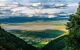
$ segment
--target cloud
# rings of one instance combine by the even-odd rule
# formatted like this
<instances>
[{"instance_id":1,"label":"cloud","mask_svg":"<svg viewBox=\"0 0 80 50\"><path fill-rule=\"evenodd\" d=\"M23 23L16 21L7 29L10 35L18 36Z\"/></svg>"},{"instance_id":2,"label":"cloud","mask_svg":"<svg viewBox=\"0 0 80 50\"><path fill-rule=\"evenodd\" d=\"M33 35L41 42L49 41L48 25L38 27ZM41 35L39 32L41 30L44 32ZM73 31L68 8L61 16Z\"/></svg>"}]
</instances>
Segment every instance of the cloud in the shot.
<instances>
[{"instance_id":1,"label":"cloud","mask_svg":"<svg viewBox=\"0 0 80 50\"><path fill-rule=\"evenodd\" d=\"M41 15L41 14L44 15L44 14L60 14L61 12L65 12L66 13L66 12L71 12L71 13L74 12L76 9L75 6L79 5L75 3L71 3L67 5L69 7L72 7L72 9L71 8L67 8L67 9L56 9L56 8L53 8L51 9L51 8L48 8L48 9L45 8L45 9L37 9L32 7L22 6L22 7L19 7L14 4L13 5L9 5L9 7L3 8L2 9L8 9L8 10L11 10L11 12L10 11L7 11L8 14L13 15L13 14L16 14L16 15L21 15L22 12L22 15L27 15L29 16L32 17L32 16L37 14L37 15ZM15 3L17 2L22 4L27 4L31 2L34 1L34 2L39 2L43 0L38 1L38 0L0 0L0 4L1 6L4 5L4 3L8 3L8 4L11 3L12 4L12 3ZM52 15L49 16L49 18L56 17ZM3 15L6 15L6 10L5 13L3 13ZM73 6L75 8L73 12ZM8 9L8 8L13 8L13 9ZM57 6L61 4L57 4ZM66 1L69 1L69 0L66 0ZM35 4L33 6L36 6ZM47 0L46 1L47 2ZM65 12L65 11L67 11ZM13 12L11 13L11 12ZM62 0L63 1L63 0ZM71 1L72 1L72 0ZM72 11L71 11L72 10Z\"/></svg>"},{"instance_id":2,"label":"cloud","mask_svg":"<svg viewBox=\"0 0 80 50\"><path fill-rule=\"evenodd\" d=\"M7 0L5 0L0 0L0 2L3 2Z\"/></svg>"}]
</instances>

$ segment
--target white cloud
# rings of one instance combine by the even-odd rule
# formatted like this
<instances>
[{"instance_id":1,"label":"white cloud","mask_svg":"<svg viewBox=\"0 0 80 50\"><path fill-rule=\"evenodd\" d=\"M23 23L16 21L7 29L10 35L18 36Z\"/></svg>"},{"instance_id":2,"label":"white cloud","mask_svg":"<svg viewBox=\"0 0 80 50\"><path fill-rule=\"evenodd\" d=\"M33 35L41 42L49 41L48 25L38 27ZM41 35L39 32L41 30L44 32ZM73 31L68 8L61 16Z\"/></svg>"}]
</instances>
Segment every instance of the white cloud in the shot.
<instances>
[{"instance_id":1,"label":"white cloud","mask_svg":"<svg viewBox=\"0 0 80 50\"><path fill-rule=\"evenodd\" d=\"M31 0L29 1L29 0L0 0L0 6L5 6L6 4L5 3L15 3L13 5L9 5L9 8L11 7L11 8L13 8L13 9L8 9L12 11L12 13L11 14L16 14L17 15L17 14L21 14L21 13L29 16L29 17L32 17L32 15L36 15L37 14L37 15L40 15L40 14L58 14L62 12L65 12L65 11L63 11L63 9L56 9L57 8L37 9L32 7L32 8L26 6L19 7L16 5L18 1L18 3L22 3L22 4L25 4L31 1ZM71 6L76 6L77 5L76 3L68 4L67 6L71 7ZM37 5L40 5L41 3L36 3L36 4L33 4L33 6L37 6L38 7ZM56 4L57 6L63 6L64 4ZM50 15L49 18L51 18L56 16ZM6 8L4 8L5 10ZM9 13L9 12L6 12ZM36 5L36 4L38 4ZM5 14L4 14L5 15Z\"/></svg>"},{"instance_id":2,"label":"white cloud","mask_svg":"<svg viewBox=\"0 0 80 50\"><path fill-rule=\"evenodd\" d=\"M49 15L48 18L53 18L58 16L53 15Z\"/></svg>"},{"instance_id":3,"label":"white cloud","mask_svg":"<svg viewBox=\"0 0 80 50\"><path fill-rule=\"evenodd\" d=\"M77 6L78 8L78 3L69 3L71 4L66 5L70 7Z\"/></svg>"},{"instance_id":4,"label":"white cloud","mask_svg":"<svg viewBox=\"0 0 80 50\"><path fill-rule=\"evenodd\" d=\"M7 0L5 0L0 0L0 2L3 2Z\"/></svg>"}]
</instances>

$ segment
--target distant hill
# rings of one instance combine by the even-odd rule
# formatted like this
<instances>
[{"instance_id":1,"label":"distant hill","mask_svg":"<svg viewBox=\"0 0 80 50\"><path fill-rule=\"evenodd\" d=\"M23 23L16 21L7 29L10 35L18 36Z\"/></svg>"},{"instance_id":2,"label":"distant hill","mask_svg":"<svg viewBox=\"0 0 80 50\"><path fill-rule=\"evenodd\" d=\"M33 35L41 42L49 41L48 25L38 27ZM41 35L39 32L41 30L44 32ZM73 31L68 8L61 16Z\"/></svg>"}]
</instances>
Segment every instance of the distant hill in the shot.
<instances>
[{"instance_id":1,"label":"distant hill","mask_svg":"<svg viewBox=\"0 0 80 50\"><path fill-rule=\"evenodd\" d=\"M4 18L0 19L0 23L20 23L27 22L40 21L52 21L63 20L67 20L69 19L65 17L67 16L60 16L53 18L42 18L41 16L41 18L38 16L29 17L23 16L12 16L14 17Z\"/></svg>"},{"instance_id":2,"label":"distant hill","mask_svg":"<svg viewBox=\"0 0 80 50\"><path fill-rule=\"evenodd\" d=\"M36 50L38 49L28 44L24 41L21 39L20 39L17 37L11 34L0 27L0 50Z\"/></svg>"}]
</instances>

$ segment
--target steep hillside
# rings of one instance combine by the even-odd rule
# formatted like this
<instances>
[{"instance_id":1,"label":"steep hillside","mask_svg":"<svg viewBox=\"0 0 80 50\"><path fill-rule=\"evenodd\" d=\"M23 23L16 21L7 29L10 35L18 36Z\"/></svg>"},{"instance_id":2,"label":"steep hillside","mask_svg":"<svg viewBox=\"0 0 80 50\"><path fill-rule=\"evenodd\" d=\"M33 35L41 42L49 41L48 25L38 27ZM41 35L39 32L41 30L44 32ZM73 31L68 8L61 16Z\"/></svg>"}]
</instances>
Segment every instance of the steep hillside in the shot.
<instances>
[{"instance_id":1,"label":"steep hillside","mask_svg":"<svg viewBox=\"0 0 80 50\"><path fill-rule=\"evenodd\" d=\"M67 36L64 36L66 35L62 36L54 40L53 40L50 42L45 46L40 50L62 50L65 46L65 41L66 43L65 38Z\"/></svg>"},{"instance_id":2,"label":"steep hillside","mask_svg":"<svg viewBox=\"0 0 80 50\"><path fill-rule=\"evenodd\" d=\"M7 32L3 29L0 27L0 50L38 50L36 48L28 44L26 44L26 42L21 39L20 39L17 37Z\"/></svg>"}]
</instances>

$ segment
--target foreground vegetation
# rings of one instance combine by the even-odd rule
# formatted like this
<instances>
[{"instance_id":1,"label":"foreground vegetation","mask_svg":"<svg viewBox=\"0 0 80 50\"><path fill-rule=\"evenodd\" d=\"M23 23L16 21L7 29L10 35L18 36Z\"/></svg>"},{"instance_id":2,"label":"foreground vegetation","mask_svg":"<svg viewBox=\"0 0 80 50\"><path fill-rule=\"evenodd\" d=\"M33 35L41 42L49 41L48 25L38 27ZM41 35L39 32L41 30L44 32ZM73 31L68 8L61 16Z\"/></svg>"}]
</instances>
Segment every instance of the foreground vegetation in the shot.
<instances>
[{"instance_id":1,"label":"foreground vegetation","mask_svg":"<svg viewBox=\"0 0 80 50\"><path fill-rule=\"evenodd\" d=\"M67 38L67 45L66 43L67 48L65 49L70 50L80 50L80 3L79 5L79 9L78 7L77 12L74 16L73 14L71 15L70 16L69 22L67 24L67 28L69 31L69 36Z\"/></svg>"},{"instance_id":2,"label":"foreground vegetation","mask_svg":"<svg viewBox=\"0 0 80 50\"><path fill-rule=\"evenodd\" d=\"M23 40L10 33L6 31L0 27L0 50L27 50L25 49L30 50L36 50L38 49L32 46L33 45L28 44Z\"/></svg>"}]
</instances>

